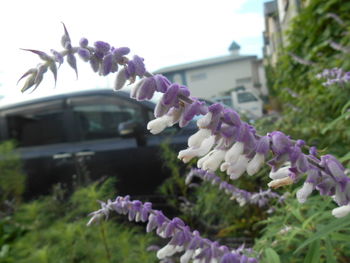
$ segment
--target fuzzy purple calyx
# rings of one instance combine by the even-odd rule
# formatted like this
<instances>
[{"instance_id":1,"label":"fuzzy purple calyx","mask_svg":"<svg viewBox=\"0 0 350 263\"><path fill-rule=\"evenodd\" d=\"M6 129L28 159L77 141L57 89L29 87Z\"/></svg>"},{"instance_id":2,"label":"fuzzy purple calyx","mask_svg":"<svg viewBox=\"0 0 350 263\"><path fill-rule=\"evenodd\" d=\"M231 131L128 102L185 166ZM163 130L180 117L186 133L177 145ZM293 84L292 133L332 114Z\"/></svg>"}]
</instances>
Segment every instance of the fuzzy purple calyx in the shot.
<instances>
[{"instance_id":1,"label":"fuzzy purple calyx","mask_svg":"<svg viewBox=\"0 0 350 263\"><path fill-rule=\"evenodd\" d=\"M279 155L284 153L287 152L292 145L292 143L288 136L287 136L283 133L279 131L275 131L269 134L272 144L272 148L273 152Z\"/></svg>"},{"instance_id":2,"label":"fuzzy purple calyx","mask_svg":"<svg viewBox=\"0 0 350 263\"><path fill-rule=\"evenodd\" d=\"M255 151L260 154L267 155L270 149L270 137L268 136L264 136L260 138L256 146L256 150Z\"/></svg>"},{"instance_id":3,"label":"fuzzy purple calyx","mask_svg":"<svg viewBox=\"0 0 350 263\"><path fill-rule=\"evenodd\" d=\"M168 89L164 94L162 98L162 102L164 105L173 106L176 104L177 104L178 100L177 96L180 88L178 84L174 83L170 85Z\"/></svg>"},{"instance_id":4,"label":"fuzzy purple calyx","mask_svg":"<svg viewBox=\"0 0 350 263\"><path fill-rule=\"evenodd\" d=\"M101 41L96 41L94 44L94 46L97 52L101 52L103 55L107 54L110 50L111 46L107 42Z\"/></svg>"},{"instance_id":5,"label":"fuzzy purple calyx","mask_svg":"<svg viewBox=\"0 0 350 263\"><path fill-rule=\"evenodd\" d=\"M239 114L235 111L229 108L225 108L223 112L224 114L224 122L228 124L236 126L240 126L241 124L241 122Z\"/></svg>"},{"instance_id":6,"label":"fuzzy purple calyx","mask_svg":"<svg viewBox=\"0 0 350 263\"><path fill-rule=\"evenodd\" d=\"M80 39L79 43L80 47L85 48L88 46L88 39L87 39L83 37L83 38Z\"/></svg>"},{"instance_id":7,"label":"fuzzy purple calyx","mask_svg":"<svg viewBox=\"0 0 350 263\"><path fill-rule=\"evenodd\" d=\"M136 96L136 99L140 101L145 100L150 100L153 96L156 89L156 85L155 81L153 77L149 77L144 80L139 89Z\"/></svg>"},{"instance_id":8,"label":"fuzzy purple calyx","mask_svg":"<svg viewBox=\"0 0 350 263\"><path fill-rule=\"evenodd\" d=\"M144 59L136 55L133 58L133 62L135 66L135 74L141 77L145 74L146 71L145 66L143 60L144 62Z\"/></svg>"},{"instance_id":9,"label":"fuzzy purple calyx","mask_svg":"<svg viewBox=\"0 0 350 263\"><path fill-rule=\"evenodd\" d=\"M78 48L78 51L77 52L80 58L86 62L89 61L89 60L91 56L90 51L88 49L84 48Z\"/></svg>"},{"instance_id":10,"label":"fuzzy purple calyx","mask_svg":"<svg viewBox=\"0 0 350 263\"><path fill-rule=\"evenodd\" d=\"M205 103L198 100L193 100L193 103L190 104L186 103L185 104L184 110L179 123L180 127L184 127L185 126L197 115L205 115L207 112L207 108L205 105Z\"/></svg>"}]
</instances>

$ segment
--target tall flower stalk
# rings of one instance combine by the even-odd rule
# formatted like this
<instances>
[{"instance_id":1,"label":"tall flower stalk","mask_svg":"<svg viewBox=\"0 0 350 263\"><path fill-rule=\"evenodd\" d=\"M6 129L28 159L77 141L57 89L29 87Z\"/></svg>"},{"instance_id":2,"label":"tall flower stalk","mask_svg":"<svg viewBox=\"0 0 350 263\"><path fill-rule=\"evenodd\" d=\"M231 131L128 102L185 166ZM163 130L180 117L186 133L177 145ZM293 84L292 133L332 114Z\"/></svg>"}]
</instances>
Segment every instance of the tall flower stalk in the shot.
<instances>
[{"instance_id":1,"label":"tall flower stalk","mask_svg":"<svg viewBox=\"0 0 350 263\"><path fill-rule=\"evenodd\" d=\"M319 155L315 147L308 147L303 140L294 140L280 131L274 131L263 136L257 134L253 126L241 120L237 112L218 103L212 105L208 107L196 98L191 96L189 89L185 86L170 82L167 78L159 74L153 75L146 70L144 63L144 59L136 55L131 59L125 56L131 51L126 47L115 47L103 41L96 41L91 47L87 38L82 38L77 47L72 46L71 38L65 26L61 42L64 50L60 52L51 50L52 56L42 51L25 49L38 55L42 61L36 68L29 69L20 79L27 78L22 91L38 87L48 69L52 72L56 80L58 67L66 60L78 75L76 59L77 55L92 66L93 71L103 76L116 72L115 91L122 88L128 83L133 85L130 96L137 100L150 100L156 92L164 93L156 106L154 113L156 118L148 123L147 127L151 133L156 134L177 123L182 127L186 126L196 115L205 115L197 121L198 131L188 139L188 148L179 152L178 158L186 163L194 158L198 158L197 167L210 172L214 172L218 169L224 172L234 181L246 173L250 176L255 175L266 162L271 167L269 187L276 188L294 183L304 179L304 184L297 194L298 201L303 203L314 190L318 191L322 195L331 195L339 207L332 212L335 217L342 217L350 212L350 179L346 176L344 167L333 155Z\"/></svg>"},{"instance_id":2,"label":"tall flower stalk","mask_svg":"<svg viewBox=\"0 0 350 263\"><path fill-rule=\"evenodd\" d=\"M167 245L157 251L157 257L161 260L176 254L181 254L180 261L182 263L194 262L197 263L207 262L214 263L254 263L258 262L257 258L245 254L245 252L252 252L249 250L244 250L240 248L236 249L231 249L218 243L202 237L198 231L193 231L179 218L168 219L161 211L152 209L152 204L148 202L143 203L138 200L131 201L129 196L122 197L118 196L114 201L108 200L108 203L100 202L102 208L90 214L91 218L87 224L88 226L99 221L105 217L107 218L111 212L115 212L127 216L129 221L142 222L147 222L146 231L148 232L155 231L157 235L163 238L170 239Z\"/></svg>"}]
</instances>

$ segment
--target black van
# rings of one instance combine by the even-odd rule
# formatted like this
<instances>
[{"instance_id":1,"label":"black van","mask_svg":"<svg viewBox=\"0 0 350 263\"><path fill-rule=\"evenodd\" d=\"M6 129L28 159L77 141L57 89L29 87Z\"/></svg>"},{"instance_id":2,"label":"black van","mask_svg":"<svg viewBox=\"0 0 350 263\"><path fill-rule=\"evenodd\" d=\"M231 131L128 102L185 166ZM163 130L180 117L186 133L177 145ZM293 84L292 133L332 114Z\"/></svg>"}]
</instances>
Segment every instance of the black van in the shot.
<instances>
[{"instance_id":1,"label":"black van","mask_svg":"<svg viewBox=\"0 0 350 263\"><path fill-rule=\"evenodd\" d=\"M181 130L175 126L167 129L159 135L151 135L146 128L147 123L153 118L154 103L147 101L139 102L129 98L129 94L122 91L116 92L110 89L97 89L50 96L0 107L0 131L1 141L12 139L16 141L20 155L23 161L23 167L27 177L27 185L26 196L30 197L49 193L53 185L59 182L72 186L73 181L85 180L87 175L93 181L106 176L117 176L118 194L148 195L153 194L155 190L164 180L168 175L160 158L160 144L169 137L171 147L175 150L186 148L188 137L195 132L196 127L193 122Z\"/></svg>"}]
</instances>

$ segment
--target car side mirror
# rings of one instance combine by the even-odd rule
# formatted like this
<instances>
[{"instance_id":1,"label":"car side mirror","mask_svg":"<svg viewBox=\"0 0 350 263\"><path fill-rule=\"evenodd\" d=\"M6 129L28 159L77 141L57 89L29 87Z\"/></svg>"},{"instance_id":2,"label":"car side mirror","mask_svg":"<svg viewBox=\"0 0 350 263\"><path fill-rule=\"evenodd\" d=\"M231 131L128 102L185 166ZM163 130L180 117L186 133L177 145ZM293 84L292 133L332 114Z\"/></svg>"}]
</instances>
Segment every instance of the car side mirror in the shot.
<instances>
[{"instance_id":1,"label":"car side mirror","mask_svg":"<svg viewBox=\"0 0 350 263\"><path fill-rule=\"evenodd\" d=\"M135 137L138 146L142 146L146 145L146 139L145 134L143 131L142 127L139 122L132 120L128 120L130 121L123 122L118 125L118 131L120 136L128 138L133 137Z\"/></svg>"},{"instance_id":2,"label":"car side mirror","mask_svg":"<svg viewBox=\"0 0 350 263\"><path fill-rule=\"evenodd\" d=\"M123 137L127 137L136 136L138 131L139 131L139 123L133 120L131 120L123 122L118 125L118 131L119 135Z\"/></svg>"}]
</instances>

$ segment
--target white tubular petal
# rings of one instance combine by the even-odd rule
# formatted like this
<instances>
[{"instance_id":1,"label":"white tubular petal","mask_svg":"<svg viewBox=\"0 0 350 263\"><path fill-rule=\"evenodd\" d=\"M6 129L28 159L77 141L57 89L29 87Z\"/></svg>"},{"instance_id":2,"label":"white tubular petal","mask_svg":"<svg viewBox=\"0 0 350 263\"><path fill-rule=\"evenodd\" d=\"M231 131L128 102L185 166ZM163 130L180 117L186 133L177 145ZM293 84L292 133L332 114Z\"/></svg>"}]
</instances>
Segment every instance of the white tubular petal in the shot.
<instances>
[{"instance_id":1,"label":"white tubular petal","mask_svg":"<svg viewBox=\"0 0 350 263\"><path fill-rule=\"evenodd\" d=\"M196 133L189 137L188 142L188 146L191 147L200 147L200 146L204 139L209 138L207 137L211 136L211 130L207 129L199 129Z\"/></svg>"},{"instance_id":2,"label":"white tubular petal","mask_svg":"<svg viewBox=\"0 0 350 263\"><path fill-rule=\"evenodd\" d=\"M138 92L141 86L146 79L147 78L144 78L142 79L131 87L130 96L132 98L136 99Z\"/></svg>"},{"instance_id":3,"label":"white tubular petal","mask_svg":"<svg viewBox=\"0 0 350 263\"><path fill-rule=\"evenodd\" d=\"M197 121L197 126L200 128L206 128L210 123L212 118L212 114L213 113L209 112L208 113Z\"/></svg>"},{"instance_id":4,"label":"white tubular petal","mask_svg":"<svg viewBox=\"0 0 350 263\"><path fill-rule=\"evenodd\" d=\"M171 116L165 115L163 116L155 119L151 121L147 124L147 129L153 134L157 134L161 132L167 127L171 124Z\"/></svg>"},{"instance_id":5,"label":"white tubular petal","mask_svg":"<svg viewBox=\"0 0 350 263\"><path fill-rule=\"evenodd\" d=\"M231 176L229 177L234 180L240 177L246 170L248 163L249 159L244 155L240 155L237 161L234 165L229 166L227 170L227 174Z\"/></svg>"},{"instance_id":6,"label":"white tubular petal","mask_svg":"<svg viewBox=\"0 0 350 263\"><path fill-rule=\"evenodd\" d=\"M180 263L188 263L192 257L194 253L194 250L187 250L180 258Z\"/></svg>"},{"instance_id":7,"label":"white tubular petal","mask_svg":"<svg viewBox=\"0 0 350 263\"><path fill-rule=\"evenodd\" d=\"M243 152L244 148L244 144L241 142L235 142L232 147L228 150L225 156L225 161L231 163L235 163Z\"/></svg>"},{"instance_id":8,"label":"white tubular petal","mask_svg":"<svg viewBox=\"0 0 350 263\"><path fill-rule=\"evenodd\" d=\"M203 164L211 155L214 151L214 150L210 152L206 155L198 160L197 165L197 167L201 169L203 165Z\"/></svg>"},{"instance_id":9,"label":"white tubular petal","mask_svg":"<svg viewBox=\"0 0 350 263\"><path fill-rule=\"evenodd\" d=\"M198 156L203 156L208 153L213 146L215 142L215 135L213 135L209 137L205 139L204 139L201 145L198 150Z\"/></svg>"},{"instance_id":10,"label":"white tubular petal","mask_svg":"<svg viewBox=\"0 0 350 263\"><path fill-rule=\"evenodd\" d=\"M220 171L224 172L225 171L227 170L230 165L231 164L227 162L223 162L220 167Z\"/></svg>"},{"instance_id":11,"label":"white tubular petal","mask_svg":"<svg viewBox=\"0 0 350 263\"><path fill-rule=\"evenodd\" d=\"M345 216L350 213L350 204L342 206L341 206L332 210L332 215L335 217L340 218Z\"/></svg>"},{"instance_id":12,"label":"white tubular petal","mask_svg":"<svg viewBox=\"0 0 350 263\"><path fill-rule=\"evenodd\" d=\"M158 259L163 259L167 257L171 256L176 253L176 249L174 245L171 245L169 244L165 246L159 250L158 249L157 255Z\"/></svg>"},{"instance_id":13,"label":"white tubular petal","mask_svg":"<svg viewBox=\"0 0 350 263\"><path fill-rule=\"evenodd\" d=\"M267 185L271 188L278 188L282 186L293 184L293 181L289 176L281 179L276 179L272 181Z\"/></svg>"},{"instance_id":14,"label":"white tubular petal","mask_svg":"<svg viewBox=\"0 0 350 263\"><path fill-rule=\"evenodd\" d=\"M141 220L141 213L139 212L137 212L135 218L135 222L140 222Z\"/></svg>"},{"instance_id":15,"label":"white tubular petal","mask_svg":"<svg viewBox=\"0 0 350 263\"><path fill-rule=\"evenodd\" d=\"M188 163L190 160L196 156L197 156L197 153L198 149L190 148L186 148L188 149L182 150L178 153L178 159L182 160L184 163Z\"/></svg>"},{"instance_id":16,"label":"white tubular petal","mask_svg":"<svg viewBox=\"0 0 350 263\"><path fill-rule=\"evenodd\" d=\"M256 153L252 160L250 160L247 166L247 171L248 175L253 175L257 173L260 169L264 163L265 161L265 156L262 154Z\"/></svg>"},{"instance_id":17,"label":"white tubular petal","mask_svg":"<svg viewBox=\"0 0 350 263\"><path fill-rule=\"evenodd\" d=\"M296 196L300 204L301 203L305 203L308 197L312 192L314 188L314 185L310 183L306 182L305 182L302 187L297 191Z\"/></svg>"},{"instance_id":18,"label":"white tubular petal","mask_svg":"<svg viewBox=\"0 0 350 263\"><path fill-rule=\"evenodd\" d=\"M191 159L198 156L198 157L206 155L210 150L213 146L215 142L215 136L213 135L203 140L203 141L200 147L198 148L191 147L184 150L181 150L178 155L178 158L184 162L185 163L189 162Z\"/></svg>"},{"instance_id":19,"label":"white tubular petal","mask_svg":"<svg viewBox=\"0 0 350 263\"><path fill-rule=\"evenodd\" d=\"M221 163L224 159L226 152L227 151L221 150L214 150L212 154L205 160L202 166L202 167L204 170L208 170L212 172L216 171L219 167Z\"/></svg>"},{"instance_id":20,"label":"white tubular petal","mask_svg":"<svg viewBox=\"0 0 350 263\"><path fill-rule=\"evenodd\" d=\"M211 258L210 263L219 263L218 259L216 258Z\"/></svg>"},{"instance_id":21,"label":"white tubular petal","mask_svg":"<svg viewBox=\"0 0 350 263\"><path fill-rule=\"evenodd\" d=\"M285 167L283 167L279 169L275 172L270 171L269 177L274 180L277 179L281 179L287 177L289 173L289 168L291 167L287 166Z\"/></svg>"}]
</instances>

